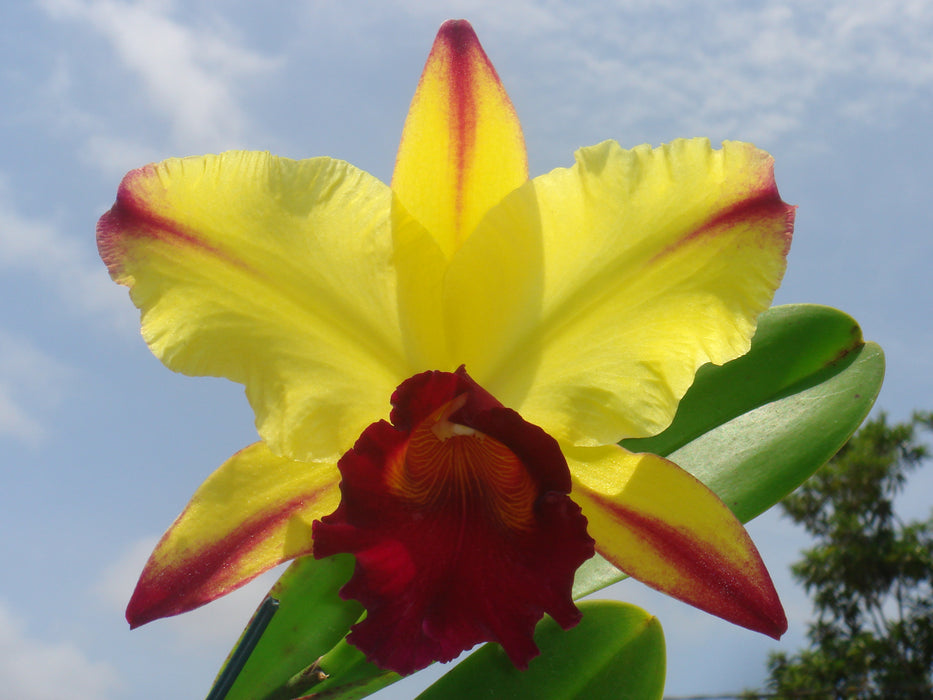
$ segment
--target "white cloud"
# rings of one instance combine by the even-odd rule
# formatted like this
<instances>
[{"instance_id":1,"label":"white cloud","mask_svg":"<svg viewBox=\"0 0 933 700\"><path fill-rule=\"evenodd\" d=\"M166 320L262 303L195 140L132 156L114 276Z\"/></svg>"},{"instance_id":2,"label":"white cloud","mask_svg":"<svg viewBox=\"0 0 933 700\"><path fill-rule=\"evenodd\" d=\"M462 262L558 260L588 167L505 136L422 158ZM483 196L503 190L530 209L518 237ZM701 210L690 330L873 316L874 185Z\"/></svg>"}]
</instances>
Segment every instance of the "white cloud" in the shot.
<instances>
[{"instance_id":1,"label":"white cloud","mask_svg":"<svg viewBox=\"0 0 933 700\"><path fill-rule=\"evenodd\" d=\"M133 543L118 559L103 570L94 588L95 595L109 611L120 611L124 610L132 594L140 574L148 558L158 541L158 537L153 536L143 538Z\"/></svg>"},{"instance_id":2,"label":"white cloud","mask_svg":"<svg viewBox=\"0 0 933 700\"><path fill-rule=\"evenodd\" d=\"M70 374L69 369L27 340L0 330L0 435L6 435L30 444L37 444L48 433L40 418L47 409L61 401L63 389Z\"/></svg>"},{"instance_id":3,"label":"white cloud","mask_svg":"<svg viewBox=\"0 0 933 700\"><path fill-rule=\"evenodd\" d=\"M0 172L0 269L20 271L35 277L37 281L52 285L67 308L94 315L103 315L122 327L135 327L136 317L126 302L126 292L111 283L100 261L90 256L74 239L67 236L52 222L27 217L18 212L6 187L5 179Z\"/></svg>"},{"instance_id":4,"label":"white cloud","mask_svg":"<svg viewBox=\"0 0 933 700\"><path fill-rule=\"evenodd\" d=\"M12 389L0 383L0 435L6 435L34 445L44 436L45 430L39 421L32 416L14 397ZM0 351L0 363L4 360L2 351Z\"/></svg>"},{"instance_id":5,"label":"white cloud","mask_svg":"<svg viewBox=\"0 0 933 700\"><path fill-rule=\"evenodd\" d=\"M929 50L929 38L933 33L933 4L915 0L830 0L819 4L800 0L748 4L739 0L715 4L696 2L663 3L634 0L616 4L610 13L603 3L541 3L523 0L503 6L493 0L462 0L444 5L445 14L466 16L474 23L497 65L508 52L524 79L544 82L530 90L541 100L553 99L546 109L566 116L556 128L570 121L607 136L630 130L643 132L661 118L681 135L729 134L764 142L811 127L814 114L829 120L857 120L864 123L883 123L903 100L929 100L933 83L933 55ZM431 5L410 0L395 0L415 17L437 16L439 11ZM603 109L594 114L577 112L600 104L617 105L617 109Z\"/></svg>"},{"instance_id":6,"label":"white cloud","mask_svg":"<svg viewBox=\"0 0 933 700\"><path fill-rule=\"evenodd\" d=\"M112 134L93 134L86 139L78 154L85 163L101 171L107 178L116 182L129 171L143 164L157 161L161 159L161 154L156 149L128 139Z\"/></svg>"},{"instance_id":7,"label":"white cloud","mask_svg":"<svg viewBox=\"0 0 933 700\"><path fill-rule=\"evenodd\" d=\"M218 149L228 147L242 138L247 125L247 118L238 100L237 86L240 81L264 75L278 66L279 61L243 47L216 31L188 26L173 18L172 2L105 0L42 0L41 4L51 17L86 22L109 42L117 57L127 69L139 77L150 104L170 123L175 147L190 150Z\"/></svg>"},{"instance_id":8,"label":"white cloud","mask_svg":"<svg viewBox=\"0 0 933 700\"><path fill-rule=\"evenodd\" d=\"M111 282L102 263L89 251L90 245L82 246L52 222L23 216L13 204L4 177L0 172L0 268L5 282L11 289L15 284L16 307L8 307L11 315L23 306L39 319L43 319L42 303L51 304L69 314L98 319L128 338L138 333L138 314L126 300L126 291ZM54 356L63 350L59 345L51 352L25 336L0 328L0 434L34 446L42 442L49 432L47 424L49 412L64 398L74 370ZM52 302L43 296L47 289L52 291Z\"/></svg>"},{"instance_id":9,"label":"white cloud","mask_svg":"<svg viewBox=\"0 0 933 700\"><path fill-rule=\"evenodd\" d=\"M4 603L0 600L0 686L4 697L20 700L57 700L65 695L70 700L105 700L121 687L116 670L108 664L90 659L76 646L69 642L48 642L35 639L29 636Z\"/></svg>"}]
</instances>

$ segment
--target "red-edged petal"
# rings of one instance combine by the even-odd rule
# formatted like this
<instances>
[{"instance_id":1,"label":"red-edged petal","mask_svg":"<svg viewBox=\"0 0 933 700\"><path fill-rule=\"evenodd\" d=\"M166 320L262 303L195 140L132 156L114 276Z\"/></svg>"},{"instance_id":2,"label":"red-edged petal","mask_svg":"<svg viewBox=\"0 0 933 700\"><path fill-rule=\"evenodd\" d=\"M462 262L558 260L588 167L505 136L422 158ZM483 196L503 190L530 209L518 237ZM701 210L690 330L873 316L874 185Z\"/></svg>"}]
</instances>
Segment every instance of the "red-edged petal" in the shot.
<instances>
[{"instance_id":1,"label":"red-edged petal","mask_svg":"<svg viewBox=\"0 0 933 700\"><path fill-rule=\"evenodd\" d=\"M282 562L310 553L312 549L311 526L315 519L333 510L339 498L339 474L333 463L307 464L273 454L264 443L260 442L247 447L231 457L200 486L185 509L161 539L146 564L127 608L126 617L132 628L157 619L189 611L228 593Z\"/></svg>"},{"instance_id":2,"label":"red-edged petal","mask_svg":"<svg viewBox=\"0 0 933 700\"><path fill-rule=\"evenodd\" d=\"M532 638L535 625L545 612L566 628L580 620L570 595L574 572L594 551L580 508L569 499L570 475L556 441L499 403L460 369L457 373L427 372L405 381L393 396L392 424L383 420L370 426L340 462L342 499L337 511L314 524L315 557L350 551L358 558L354 575L342 591L342 596L359 600L367 609L367 618L355 626L348 639L378 665L407 675L437 660L447 661L481 641L499 642L515 665L524 668L537 651Z\"/></svg>"},{"instance_id":3,"label":"red-edged petal","mask_svg":"<svg viewBox=\"0 0 933 700\"><path fill-rule=\"evenodd\" d=\"M392 180L392 188L406 208L431 234L447 258L463 243L486 213L506 195L528 179L527 159L521 127L513 106L492 64L484 52L472 27L466 20L450 20L441 26L431 50L406 119Z\"/></svg>"},{"instance_id":4,"label":"red-edged petal","mask_svg":"<svg viewBox=\"0 0 933 700\"><path fill-rule=\"evenodd\" d=\"M596 541L597 551L621 570L658 590L743 627L778 638L787 630L786 616L765 565L747 532L725 504L701 482L669 460L652 454L634 454L614 445L598 448L568 448L563 448L576 480L572 495L588 518L589 531Z\"/></svg>"}]
</instances>

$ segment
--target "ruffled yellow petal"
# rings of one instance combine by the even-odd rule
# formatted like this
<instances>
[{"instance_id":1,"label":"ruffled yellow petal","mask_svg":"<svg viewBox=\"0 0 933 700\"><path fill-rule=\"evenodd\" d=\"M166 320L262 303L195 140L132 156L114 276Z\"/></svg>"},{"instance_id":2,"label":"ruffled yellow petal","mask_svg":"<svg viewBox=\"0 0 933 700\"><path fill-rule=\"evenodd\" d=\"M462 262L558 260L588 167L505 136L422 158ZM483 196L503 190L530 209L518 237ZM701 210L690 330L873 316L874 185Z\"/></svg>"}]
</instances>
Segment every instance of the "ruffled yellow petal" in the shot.
<instances>
[{"instance_id":1,"label":"ruffled yellow petal","mask_svg":"<svg viewBox=\"0 0 933 700\"><path fill-rule=\"evenodd\" d=\"M452 263L446 293L450 340L456 361L465 363L472 375L505 403L564 442L580 445L614 444L622 438L655 434L668 425L697 368L707 362L720 364L747 352L758 314L768 307L784 272L795 210L781 201L774 182L772 158L749 144L726 142L721 150L712 150L707 139L679 140L655 150L645 146L627 152L611 141L577 152L577 165L536 178L494 209ZM500 238L509 234L508 247Z\"/></svg>"},{"instance_id":2,"label":"ruffled yellow petal","mask_svg":"<svg viewBox=\"0 0 933 700\"><path fill-rule=\"evenodd\" d=\"M431 232L444 254L449 257L469 234L489 209L527 179L527 162L523 136L517 116L496 72L483 50L471 26L465 20L450 20L440 28L412 102L399 147L392 186L407 210Z\"/></svg>"},{"instance_id":3,"label":"ruffled yellow petal","mask_svg":"<svg viewBox=\"0 0 933 700\"><path fill-rule=\"evenodd\" d=\"M131 172L122 182L114 208L102 217L97 230L100 252L115 280L130 287L134 303L142 310L142 333L154 353L171 369L189 374L223 376L245 385L261 434L274 451L297 459L336 459L368 425L388 413L388 396L411 373L399 326L390 189L373 177L345 163L326 158L296 161L253 152L230 152L222 155L170 160Z\"/></svg>"},{"instance_id":4,"label":"ruffled yellow petal","mask_svg":"<svg viewBox=\"0 0 933 700\"><path fill-rule=\"evenodd\" d=\"M617 446L564 449L574 478L573 500L581 506L598 552L624 572L665 593L736 624L779 638L787 628L785 615L769 575L750 537L729 509L699 481L673 463L652 454L632 454Z\"/></svg>"},{"instance_id":5,"label":"ruffled yellow petal","mask_svg":"<svg viewBox=\"0 0 933 700\"><path fill-rule=\"evenodd\" d=\"M127 609L127 620L135 627L155 619L191 610L231 591L279 563L312 552L312 521L332 512L338 505L340 476L335 464L310 464L292 461L273 455L263 443L255 443L230 458L200 486L185 509L161 539L146 565Z\"/></svg>"}]
</instances>

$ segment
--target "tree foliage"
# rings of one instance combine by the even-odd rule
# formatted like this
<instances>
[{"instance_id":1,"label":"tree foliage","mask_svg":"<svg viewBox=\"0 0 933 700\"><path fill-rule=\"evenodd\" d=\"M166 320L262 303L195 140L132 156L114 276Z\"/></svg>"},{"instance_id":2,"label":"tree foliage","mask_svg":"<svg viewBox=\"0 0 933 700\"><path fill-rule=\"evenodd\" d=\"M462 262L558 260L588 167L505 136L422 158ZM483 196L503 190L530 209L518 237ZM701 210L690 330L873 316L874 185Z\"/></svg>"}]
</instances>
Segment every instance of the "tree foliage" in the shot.
<instances>
[{"instance_id":1,"label":"tree foliage","mask_svg":"<svg viewBox=\"0 0 933 700\"><path fill-rule=\"evenodd\" d=\"M866 423L825 467L782 503L783 512L815 538L815 543L791 569L812 598L817 619L808 626L809 647L795 654L775 653L768 660L770 698L933 698L933 512L926 520L903 523L894 511L893 499L906 485L908 475L925 461L929 452L916 435L921 428L933 428L933 413L915 413L908 423L889 425L884 413Z\"/></svg>"}]
</instances>

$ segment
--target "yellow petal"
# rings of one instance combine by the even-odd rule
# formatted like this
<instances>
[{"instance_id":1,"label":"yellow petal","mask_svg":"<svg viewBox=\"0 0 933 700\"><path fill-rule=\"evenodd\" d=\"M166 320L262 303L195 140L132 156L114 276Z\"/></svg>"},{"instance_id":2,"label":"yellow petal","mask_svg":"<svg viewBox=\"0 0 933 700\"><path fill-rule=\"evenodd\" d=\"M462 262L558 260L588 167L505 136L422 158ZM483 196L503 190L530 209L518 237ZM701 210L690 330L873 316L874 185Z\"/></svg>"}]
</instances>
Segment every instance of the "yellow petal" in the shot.
<instances>
[{"instance_id":1,"label":"yellow petal","mask_svg":"<svg viewBox=\"0 0 933 700\"><path fill-rule=\"evenodd\" d=\"M395 250L395 263L398 279L398 312L407 355L414 374L429 370L454 371L458 366L451 357L443 323L443 282L448 262L433 236L411 216L396 197L393 204L392 215Z\"/></svg>"},{"instance_id":2,"label":"yellow petal","mask_svg":"<svg viewBox=\"0 0 933 700\"><path fill-rule=\"evenodd\" d=\"M749 144L729 143L714 151L705 139L678 141L656 149L643 146L627 152L611 141L577 152L577 165L536 178L494 209L452 263L447 292L451 342L456 359L499 399L564 442L580 445L614 444L622 438L655 434L670 424L679 401L693 381L695 370L706 362L723 363L747 352L758 314L768 307L783 274L795 210L781 201L774 182L772 158ZM508 276L501 236L514 231L508 254L515 273ZM483 273L492 264L503 268L494 276ZM489 346L499 349L495 357L489 356Z\"/></svg>"},{"instance_id":3,"label":"yellow petal","mask_svg":"<svg viewBox=\"0 0 933 700\"><path fill-rule=\"evenodd\" d=\"M102 217L98 227L99 249L115 280L130 287L134 303L142 310L142 332L154 353L171 369L189 374L223 376L246 385L260 433L274 451L298 459L334 459L349 447L368 424L388 414L388 396L411 373L399 326L391 219L392 191L373 177L345 163L323 157L299 162L254 152L230 152L222 155L170 160L131 172L122 182L114 208Z\"/></svg>"},{"instance_id":4,"label":"yellow petal","mask_svg":"<svg viewBox=\"0 0 933 700\"><path fill-rule=\"evenodd\" d=\"M454 256L445 275L442 295L444 328L452 365L464 365L471 375L506 405L518 408L525 391L534 379L540 358L537 347L527 342L529 334L542 319L542 302L545 268L540 221L533 206L519 207L508 206L515 198L510 196L503 206L494 208ZM529 187L519 189L524 204Z\"/></svg>"},{"instance_id":5,"label":"yellow petal","mask_svg":"<svg viewBox=\"0 0 933 700\"><path fill-rule=\"evenodd\" d=\"M161 539L146 565L127 609L127 620L135 627L155 619L191 610L231 591L279 563L312 552L312 521L332 512L339 502L339 473L335 464L310 464L292 461L273 455L263 443L255 443L230 458L200 486L185 509Z\"/></svg>"},{"instance_id":6,"label":"yellow petal","mask_svg":"<svg viewBox=\"0 0 933 700\"><path fill-rule=\"evenodd\" d=\"M520 124L496 72L483 50L471 26L465 20L450 20L440 28L412 102L403 132L391 186L409 212L434 235L442 251L448 258L469 234L488 210L527 179L527 160Z\"/></svg>"},{"instance_id":7,"label":"yellow petal","mask_svg":"<svg viewBox=\"0 0 933 700\"><path fill-rule=\"evenodd\" d=\"M786 629L786 619L772 581L749 535L731 512L706 486L673 463L652 454L633 454L614 446L564 449L575 482L571 497L582 509L598 552L621 570L652 587L731 622L778 638Z\"/></svg>"}]
</instances>

